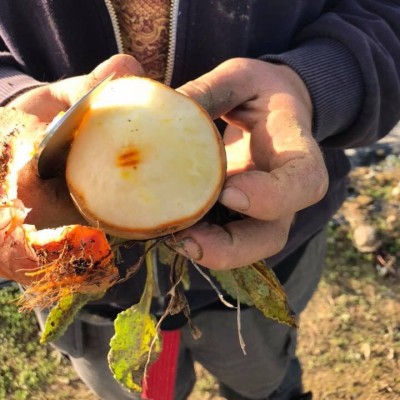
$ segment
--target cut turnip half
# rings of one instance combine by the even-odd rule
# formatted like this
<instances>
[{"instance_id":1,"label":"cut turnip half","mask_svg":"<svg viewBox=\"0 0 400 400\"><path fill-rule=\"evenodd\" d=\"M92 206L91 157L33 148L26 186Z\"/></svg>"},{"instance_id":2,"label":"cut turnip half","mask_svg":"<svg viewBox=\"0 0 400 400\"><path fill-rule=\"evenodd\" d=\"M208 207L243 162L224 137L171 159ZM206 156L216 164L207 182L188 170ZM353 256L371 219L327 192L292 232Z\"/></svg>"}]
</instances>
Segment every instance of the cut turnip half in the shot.
<instances>
[{"instance_id":1,"label":"cut turnip half","mask_svg":"<svg viewBox=\"0 0 400 400\"><path fill-rule=\"evenodd\" d=\"M90 223L103 229L109 234L130 239L147 239L172 233L190 226L202 218L217 200L225 177L226 163L224 147L217 129L208 114L192 99L156 81L144 78L128 77L111 81L99 95L79 126L67 160L66 177L71 194L82 214Z\"/></svg>"}]
</instances>

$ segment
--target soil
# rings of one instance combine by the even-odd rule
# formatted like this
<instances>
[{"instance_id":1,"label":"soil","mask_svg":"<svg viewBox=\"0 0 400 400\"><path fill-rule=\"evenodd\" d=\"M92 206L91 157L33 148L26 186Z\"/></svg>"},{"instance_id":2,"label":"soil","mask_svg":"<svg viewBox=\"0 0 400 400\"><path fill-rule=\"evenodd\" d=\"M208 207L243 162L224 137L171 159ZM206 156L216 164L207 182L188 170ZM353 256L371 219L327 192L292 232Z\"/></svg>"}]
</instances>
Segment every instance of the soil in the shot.
<instances>
[{"instance_id":1,"label":"soil","mask_svg":"<svg viewBox=\"0 0 400 400\"><path fill-rule=\"evenodd\" d=\"M331 224L332 235L327 260L327 270L319 288L303 316L301 321L299 355L303 362L305 387L313 392L316 399L400 399L400 318L400 217L400 157L392 155L377 165L355 168L350 178L348 199ZM361 253L353 233L362 225L375 231L375 243L369 252Z\"/></svg>"}]
</instances>

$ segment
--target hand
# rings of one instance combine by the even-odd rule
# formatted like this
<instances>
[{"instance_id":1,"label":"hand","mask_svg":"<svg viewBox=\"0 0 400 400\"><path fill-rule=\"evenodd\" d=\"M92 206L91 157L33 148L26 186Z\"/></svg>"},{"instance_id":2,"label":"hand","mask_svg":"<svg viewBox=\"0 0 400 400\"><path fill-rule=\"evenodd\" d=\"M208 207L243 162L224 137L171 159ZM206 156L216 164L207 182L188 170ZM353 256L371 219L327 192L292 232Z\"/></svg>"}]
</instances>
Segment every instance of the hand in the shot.
<instances>
[{"instance_id":1,"label":"hand","mask_svg":"<svg viewBox=\"0 0 400 400\"><path fill-rule=\"evenodd\" d=\"M178 90L195 99L215 118L220 117L228 123L224 135L227 157L227 178L219 199L220 203L244 216L241 220L227 223L223 226L202 222L174 236L180 245L176 249L205 267L222 270L244 266L278 253L287 241L289 230L296 212L319 201L325 195L328 185L328 177L322 154L312 135L312 104L308 91L300 77L290 67L249 59L231 59L195 81L187 83Z\"/></svg>"},{"instance_id":2,"label":"hand","mask_svg":"<svg viewBox=\"0 0 400 400\"><path fill-rule=\"evenodd\" d=\"M31 279L26 275L27 271L37 268L36 257L32 249L26 245L26 230L31 229L26 225L22 226L22 223L35 225L39 229L86 223L76 209L72 202L65 182L62 177L44 181L38 177L36 160L32 160L19 171L17 186L18 191L17 196L30 211L25 219L25 209L18 200L0 209L0 275L24 284L29 284ZM131 57L122 55L113 57L99 65L93 72L88 75L71 78L30 90L9 103L7 107L21 110L26 113L15 114L19 121L1 121L4 132L12 131L9 126L4 126L5 123L18 124L25 129L24 134L29 134L42 136L47 124L62 111L66 111L70 106L100 80L115 71L115 77L127 75L143 75L143 71L139 63Z\"/></svg>"},{"instance_id":3,"label":"hand","mask_svg":"<svg viewBox=\"0 0 400 400\"><path fill-rule=\"evenodd\" d=\"M127 75L143 75L143 70L139 63L132 57L123 55L117 55L99 65L94 71L87 75L66 79L58 82L33 89L16 98L6 107L19 109L38 118L38 122L45 130L45 125L52 121L61 111L65 111L76 101L100 80L115 71L115 77ZM32 160L20 172L18 180L18 198L31 210L27 217L25 222L34 225L39 229L75 224L85 224L85 222L72 203L65 181L62 177L44 181L38 177L36 161Z\"/></svg>"}]
</instances>

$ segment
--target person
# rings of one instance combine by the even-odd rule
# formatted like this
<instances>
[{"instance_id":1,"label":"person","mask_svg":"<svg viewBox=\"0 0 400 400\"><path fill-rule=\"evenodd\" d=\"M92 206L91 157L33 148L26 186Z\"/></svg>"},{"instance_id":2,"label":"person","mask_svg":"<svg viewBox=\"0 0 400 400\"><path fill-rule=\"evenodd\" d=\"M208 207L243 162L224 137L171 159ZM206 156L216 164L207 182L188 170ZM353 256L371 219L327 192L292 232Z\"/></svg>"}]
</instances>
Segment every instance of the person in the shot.
<instances>
[{"instance_id":1,"label":"person","mask_svg":"<svg viewBox=\"0 0 400 400\"><path fill-rule=\"evenodd\" d=\"M327 222L343 201L349 164L343 152L345 148L368 145L388 133L400 117L400 4L396 1L350 0L272 1L194 0L182 1L153 0L141 1L118 0L75 2L0 0L0 101L3 106L16 108L36 116L41 122L49 123L60 111L64 111L97 81L112 71L118 76L142 75L161 80L198 101L221 126L228 159L227 178L219 200L220 206L237 212L241 217L217 222L203 221L177 234L178 249L207 269L232 269L265 258L284 285L292 308L299 315L316 289L322 271ZM267 319L251 306L242 310L242 329L247 355L243 355L236 334L236 313L220 307L214 291L192 267L189 271L191 284L187 294L194 324L203 332L199 340L192 339L188 326L175 319L168 328L180 328L181 337L174 398L186 399L195 381L193 362L198 361L218 379L222 395L229 399L311 399L311 394L303 394L300 363L296 356L296 330ZM143 277L139 275L110 289L104 298L87 306L56 345L68 356L82 379L101 399L136 398L116 383L108 369L106 356L116 314L137 301ZM31 170L22 175L19 181L18 196L31 211L26 221L41 228L82 222L69 199L62 178L43 181ZM158 272L160 303L164 302L168 289L168 269L159 265ZM138 256L126 249L121 270ZM11 273L19 267L13 264L2 268Z\"/></svg>"}]
</instances>

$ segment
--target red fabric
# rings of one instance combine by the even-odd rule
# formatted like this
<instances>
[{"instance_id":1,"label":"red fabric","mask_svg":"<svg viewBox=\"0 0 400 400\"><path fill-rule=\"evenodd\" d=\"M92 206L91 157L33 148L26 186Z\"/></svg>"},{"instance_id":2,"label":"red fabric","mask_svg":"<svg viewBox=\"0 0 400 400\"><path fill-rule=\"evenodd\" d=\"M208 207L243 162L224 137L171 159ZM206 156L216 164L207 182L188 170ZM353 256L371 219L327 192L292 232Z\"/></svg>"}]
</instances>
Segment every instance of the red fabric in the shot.
<instances>
[{"instance_id":1,"label":"red fabric","mask_svg":"<svg viewBox=\"0 0 400 400\"><path fill-rule=\"evenodd\" d=\"M173 400L174 396L176 376L180 342L180 330L174 330L172 331L161 331L162 341L163 345L161 354L155 363L153 363L149 369L146 380L143 385L142 399L155 400Z\"/></svg>"}]
</instances>

